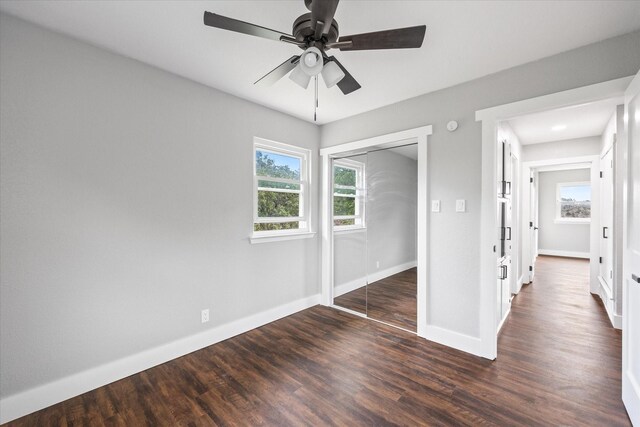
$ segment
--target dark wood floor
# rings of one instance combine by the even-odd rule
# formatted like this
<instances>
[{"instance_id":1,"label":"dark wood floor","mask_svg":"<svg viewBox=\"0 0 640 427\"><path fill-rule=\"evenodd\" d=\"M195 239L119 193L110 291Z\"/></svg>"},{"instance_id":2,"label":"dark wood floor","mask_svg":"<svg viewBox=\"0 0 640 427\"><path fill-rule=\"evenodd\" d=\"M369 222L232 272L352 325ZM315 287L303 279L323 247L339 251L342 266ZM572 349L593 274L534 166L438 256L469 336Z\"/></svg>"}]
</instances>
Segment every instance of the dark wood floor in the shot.
<instances>
[{"instance_id":1,"label":"dark wood floor","mask_svg":"<svg viewBox=\"0 0 640 427\"><path fill-rule=\"evenodd\" d=\"M499 358L495 361L485 360L424 340L408 332L332 309L318 306L61 403L11 423L16 426L82 425L173 425L271 425L275 426L300 425L432 425L621 426L630 425L620 398L620 333L610 327L602 307L587 291L587 263L575 260L541 257L534 285L525 286L514 302L511 316L504 325L499 341Z\"/></svg>"},{"instance_id":2,"label":"dark wood floor","mask_svg":"<svg viewBox=\"0 0 640 427\"><path fill-rule=\"evenodd\" d=\"M415 332L417 328L417 268L411 268L352 291L334 299L334 304L346 308L365 314L371 318Z\"/></svg>"}]
</instances>

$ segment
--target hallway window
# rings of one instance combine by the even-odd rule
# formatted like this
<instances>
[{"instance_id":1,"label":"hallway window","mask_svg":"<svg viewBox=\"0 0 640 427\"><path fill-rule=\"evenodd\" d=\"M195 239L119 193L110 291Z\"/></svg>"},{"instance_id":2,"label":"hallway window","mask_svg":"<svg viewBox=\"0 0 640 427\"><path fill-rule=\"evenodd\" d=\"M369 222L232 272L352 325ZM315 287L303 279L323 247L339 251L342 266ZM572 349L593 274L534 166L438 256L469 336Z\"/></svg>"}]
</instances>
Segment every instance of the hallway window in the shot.
<instances>
[{"instance_id":1,"label":"hallway window","mask_svg":"<svg viewBox=\"0 0 640 427\"><path fill-rule=\"evenodd\" d=\"M591 186L589 182L574 182L570 183L559 183L557 186L556 222L569 223L586 223L590 222L591 214Z\"/></svg>"}]
</instances>

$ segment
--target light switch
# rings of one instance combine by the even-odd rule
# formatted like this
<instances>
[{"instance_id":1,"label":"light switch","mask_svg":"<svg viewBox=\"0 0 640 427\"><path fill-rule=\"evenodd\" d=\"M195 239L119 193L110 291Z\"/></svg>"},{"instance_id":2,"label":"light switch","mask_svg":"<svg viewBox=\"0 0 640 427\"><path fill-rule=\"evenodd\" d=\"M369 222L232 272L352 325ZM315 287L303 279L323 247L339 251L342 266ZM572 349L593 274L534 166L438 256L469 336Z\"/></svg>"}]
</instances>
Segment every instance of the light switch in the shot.
<instances>
[{"instance_id":1,"label":"light switch","mask_svg":"<svg viewBox=\"0 0 640 427\"><path fill-rule=\"evenodd\" d=\"M432 200L431 209L432 212L440 212L440 200Z\"/></svg>"},{"instance_id":2,"label":"light switch","mask_svg":"<svg viewBox=\"0 0 640 427\"><path fill-rule=\"evenodd\" d=\"M466 212L466 201L463 199L459 199L461 200L456 200L456 212Z\"/></svg>"}]
</instances>

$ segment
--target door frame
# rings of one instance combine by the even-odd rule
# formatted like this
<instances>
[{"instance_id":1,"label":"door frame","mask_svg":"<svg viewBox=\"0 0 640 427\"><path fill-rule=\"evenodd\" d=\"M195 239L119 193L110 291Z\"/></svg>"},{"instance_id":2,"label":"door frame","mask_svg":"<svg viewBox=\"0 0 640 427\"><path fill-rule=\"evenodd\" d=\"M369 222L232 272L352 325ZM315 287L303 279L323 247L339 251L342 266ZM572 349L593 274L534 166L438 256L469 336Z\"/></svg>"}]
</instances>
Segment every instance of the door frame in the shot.
<instances>
[{"instance_id":1,"label":"door frame","mask_svg":"<svg viewBox=\"0 0 640 427\"><path fill-rule=\"evenodd\" d=\"M591 185L591 220L589 224L590 242L589 254L590 266L590 293L599 293L600 285L598 278L599 270L598 265L599 250L600 198L599 176L600 164L600 155L587 156L569 157L536 161L522 162L523 176L531 171L541 172L578 169L590 169L590 176L589 181ZM530 253L530 249L525 249L524 243L532 245L528 236L523 239L523 259L526 260L525 251L529 256L531 260L535 255ZM528 227L529 221L531 221L529 210L527 210L526 217L522 225L523 232ZM530 206L530 200L523 200L523 206L528 209ZM539 201L540 192L537 186L535 198Z\"/></svg>"},{"instance_id":2,"label":"door frame","mask_svg":"<svg viewBox=\"0 0 640 427\"><path fill-rule=\"evenodd\" d=\"M497 127L499 122L523 115L603 100L608 98L624 96L625 91L633 79L633 75L596 84L519 101L476 111L475 119L482 123L482 188L481 197L480 288L480 356L490 359L497 358L496 310L495 285L497 278L494 248L499 244L497 231L498 226L496 183L497 179L496 151Z\"/></svg>"},{"instance_id":3,"label":"door frame","mask_svg":"<svg viewBox=\"0 0 640 427\"><path fill-rule=\"evenodd\" d=\"M428 188L427 159L427 148L428 136L432 134L432 125L419 127L354 141L320 149L321 161L321 236L321 304L327 306L333 306L334 269L331 200L331 164L332 156L341 153L361 150L375 146L385 145L400 142L407 144L418 143L418 185L417 210L417 335L426 338L427 314L427 273L428 251L428 226L427 194Z\"/></svg>"}]
</instances>

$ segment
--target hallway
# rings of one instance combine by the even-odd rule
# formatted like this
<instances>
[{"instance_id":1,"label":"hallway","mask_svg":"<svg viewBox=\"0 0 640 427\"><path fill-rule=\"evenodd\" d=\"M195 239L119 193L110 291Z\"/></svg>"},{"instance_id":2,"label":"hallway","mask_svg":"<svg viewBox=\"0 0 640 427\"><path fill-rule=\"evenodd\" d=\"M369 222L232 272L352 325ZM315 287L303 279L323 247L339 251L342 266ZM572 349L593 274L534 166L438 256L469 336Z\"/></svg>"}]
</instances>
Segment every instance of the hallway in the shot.
<instances>
[{"instance_id":1,"label":"hallway","mask_svg":"<svg viewBox=\"0 0 640 427\"><path fill-rule=\"evenodd\" d=\"M540 416L553 424L582 425L589 423L596 425L631 425L621 401L621 331L614 329L611 325L599 297L589 294L589 260L546 256L538 256L536 263L536 275L533 283L524 287L512 303L512 311L499 336L497 365L506 371L501 382L517 381L522 383L523 398L528 398L534 406L539 406Z\"/></svg>"}]
</instances>

